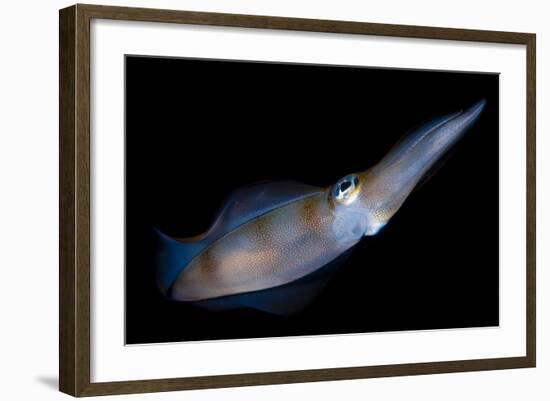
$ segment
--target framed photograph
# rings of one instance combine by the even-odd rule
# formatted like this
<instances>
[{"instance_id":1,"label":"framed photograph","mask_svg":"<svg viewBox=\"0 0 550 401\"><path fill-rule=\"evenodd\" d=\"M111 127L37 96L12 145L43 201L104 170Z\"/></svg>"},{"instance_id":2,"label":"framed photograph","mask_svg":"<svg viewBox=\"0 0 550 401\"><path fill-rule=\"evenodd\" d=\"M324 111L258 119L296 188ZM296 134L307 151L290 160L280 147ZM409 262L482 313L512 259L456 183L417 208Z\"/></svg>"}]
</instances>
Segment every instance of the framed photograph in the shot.
<instances>
[{"instance_id":1,"label":"framed photograph","mask_svg":"<svg viewBox=\"0 0 550 401\"><path fill-rule=\"evenodd\" d=\"M85 5L76 5L60 11L60 391L76 396L84 396L535 367L535 34Z\"/></svg>"}]
</instances>

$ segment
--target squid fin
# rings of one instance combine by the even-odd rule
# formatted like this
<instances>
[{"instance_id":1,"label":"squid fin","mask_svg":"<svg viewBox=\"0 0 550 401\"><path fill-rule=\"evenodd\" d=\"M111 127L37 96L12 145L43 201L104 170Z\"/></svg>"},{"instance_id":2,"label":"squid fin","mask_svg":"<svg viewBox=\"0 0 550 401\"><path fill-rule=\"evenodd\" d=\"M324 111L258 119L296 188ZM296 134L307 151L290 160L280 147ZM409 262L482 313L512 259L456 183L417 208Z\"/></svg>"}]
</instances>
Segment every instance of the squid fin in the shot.
<instances>
[{"instance_id":1,"label":"squid fin","mask_svg":"<svg viewBox=\"0 0 550 401\"><path fill-rule=\"evenodd\" d=\"M312 195L319 193L320 188L291 181L275 181L273 182L264 182L251 185L234 191L226 200L223 208L220 212L209 230L203 237L214 237L218 238L227 233L232 231L239 226L255 218L286 205L287 204Z\"/></svg>"},{"instance_id":2,"label":"squid fin","mask_svg":"<svg viewBox=\"0 0 550 401\"><path fill-rule=\"evenodd\" d=\"M323 267L297 280L290 283L268 289L239 294L231 295L202 301L194 302L195 305L208 310L217 311L228 311L238 309L249 308L277 315L286 316L290 316L300 312L308 306L326 286L332 276L347 258L352 251L348 251Z\"/></svg>"}]
</instances>

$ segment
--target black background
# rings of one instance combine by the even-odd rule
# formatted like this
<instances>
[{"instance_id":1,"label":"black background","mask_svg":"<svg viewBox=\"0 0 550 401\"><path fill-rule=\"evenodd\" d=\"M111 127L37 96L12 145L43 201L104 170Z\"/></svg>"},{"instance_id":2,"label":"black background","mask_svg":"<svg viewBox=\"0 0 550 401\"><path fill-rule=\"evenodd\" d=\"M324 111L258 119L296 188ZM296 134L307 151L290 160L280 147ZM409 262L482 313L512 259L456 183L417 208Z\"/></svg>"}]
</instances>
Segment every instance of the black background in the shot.
<instances>
[{"instance_id":1,"label":"black background","mask_svg":"<svg viewBox=\"0 0 550 401\"><path fill-rule=\"evenodd\" d=\"M128 344L175 341L491 326L498 325L499 292L498 259L498 74L475 74L268 63L260 63L126 56L126 340ZM386 227L376 237L364 237L324 291L311 306L295 317L281 317L253 311L209 312L187 304L165 300L156 287L153 269L153 227L177 237L193 236L205 231L230 190L261 180L290 179L324 188L350 172L363 171L377 162L400 137L419 124L437 116L469 107L484 97L488 103L480 119L454 149L437 173L410 197Z\"/></svg>"}]
</instances>

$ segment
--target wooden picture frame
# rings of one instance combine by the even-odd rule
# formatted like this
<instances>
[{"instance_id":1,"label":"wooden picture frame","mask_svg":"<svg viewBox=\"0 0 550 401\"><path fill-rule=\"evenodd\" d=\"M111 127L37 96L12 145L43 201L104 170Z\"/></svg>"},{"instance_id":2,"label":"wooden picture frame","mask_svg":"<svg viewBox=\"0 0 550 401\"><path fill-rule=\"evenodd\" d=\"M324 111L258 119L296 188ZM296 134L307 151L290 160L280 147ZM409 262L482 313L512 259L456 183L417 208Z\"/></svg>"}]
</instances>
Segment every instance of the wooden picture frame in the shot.
<instances>
[{"instance_id":1,"label":"wooden picture frame","mask_svg":"<svg viewBox=\"0 0 550 401\"><path fill-rule=\"evenodd\" d=\"M75 396L86 396L211 388L351 379L534 367L536 359L535 276L535 88L535 34L337 21L147 9L78 4L61 10L59 18L60 36L60 237L59 350L59 387L62 392ZM91 19L103 19L297 31L301 31L430 39L517 44L526 46L527 98L526 138L527 144L527 170L526 285L526 356L406 364L255 373L110 382L91 382L90 369L91 357L90 308L90 29Z\"/></svg>"}]
</instances>

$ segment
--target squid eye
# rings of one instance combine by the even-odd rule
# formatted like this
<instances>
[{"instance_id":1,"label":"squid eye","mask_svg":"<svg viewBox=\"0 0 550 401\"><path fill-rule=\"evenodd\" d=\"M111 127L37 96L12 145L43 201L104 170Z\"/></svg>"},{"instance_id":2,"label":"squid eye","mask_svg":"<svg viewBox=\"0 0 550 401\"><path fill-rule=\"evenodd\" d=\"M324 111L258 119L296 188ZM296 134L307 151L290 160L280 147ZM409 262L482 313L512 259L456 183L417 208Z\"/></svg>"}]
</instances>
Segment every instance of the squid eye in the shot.
<instances>
[{"instance_id":1,"label":"squid eye","mask_svg":"<svg viewBox=\"0 0 550 401\"><path fill-rule=\"evenodd\" d=\"M348 175L337 182L333 190L333 196L335 200L339 203L345 204L349 204L354 201L357 196L359 192L359 178L355 175Z\"/></svg>"}]
</instances>

